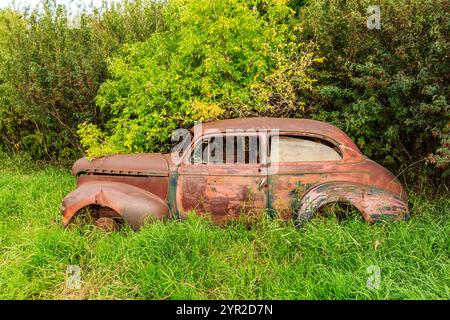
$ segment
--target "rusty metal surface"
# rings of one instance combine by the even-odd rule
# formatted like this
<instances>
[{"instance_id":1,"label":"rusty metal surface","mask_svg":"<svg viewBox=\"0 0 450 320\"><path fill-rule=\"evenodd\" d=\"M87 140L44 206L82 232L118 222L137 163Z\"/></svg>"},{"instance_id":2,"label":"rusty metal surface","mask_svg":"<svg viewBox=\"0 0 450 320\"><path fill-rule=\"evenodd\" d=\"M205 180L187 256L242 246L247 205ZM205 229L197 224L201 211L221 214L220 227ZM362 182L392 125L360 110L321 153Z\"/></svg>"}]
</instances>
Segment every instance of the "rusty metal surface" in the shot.
<instances>
[{"instance_id":1,"label":"rusty metal surface","mask_svg":"<svg viewBox=\"0 0 450 320\"><path fill-rule=\"evenodd\" d=\"M63 223L66 227L70 222L75 214L81 209L93 204L103 207L110 208L120 215L133 229L138 230L146 221L153 218L160 219L169 218L169 210L167 205L160 197L136 187L122 183L112 182L90 182L83 184L73 192L66 196L63 201L61 210L63 214Z\"/></svg>"},{"instance_id":2,"label":"rusty metal surface","mask_svg":"<svg viewBox=\"0 0 450 320\"><path fill-rule=\"evenodd\" d=\"M271 207L275 210L280 218L289 219L297 213L298 203L308 201L305 196L313 187L327 183L337 183L346 182L355 186L355 191L362 186L369 187L384 191L397 197L405 203L405 214L408 214L407 205L407 196L398 180L387 170L370 160L363 160L354 162L353 158L347 161L331 163L299 164L280 164L277 174L269 175L269 194ZM380 197L376 198L364 198L368 202L386 202L386 198ZM384 204L389 207L389 202ZM365 212L360 212L365 216Z\"/></svg>"},{"instance_id":3,"label":"rusty metal surface","mask_svg":"<svg viewBox=\"0 0 450 320\"><path fill-rule=\"evenodd\" d=\"M93 182L114 182L121 183L137 187L153 194L166 201L168 190L168 183L169 179L168 177L152 176L136 176L114 175L98 175L90 174L88 175L82 175L78 177L77 182L77 188L81 187L83 184Z\"/></svg>"},{"instance_id":4,"label":"rusty metal surface","mask_svg":"<svg viewBox=\"0 0 450 320\"><path fill-rule=\"evenodd\" d=\"M381 219L394 220L405 219L409 217L408 208L406 202L397 195L389 192L385 190L357 183L341 182L329 182L317 186L307 192L303 198L297 213L297 218L299 222L310 220L314 214L326 205L332 203L344 203L353 205L362 215L365 220L371 223L375 222Z\"/></svg>"},{"instance_id":5,"label":"rusty metal surface","mask_svg":"<svg viewBox=\"0 0 450 320\"><path fill-rule=\"evenodd\" d=\"M261 215L267 206L267 195L265 185L261 188L258 187L262 180L266 179L266 175L261 166L256 164L241 166L237 166L233 164L211 165L196 164L192 165L180 166L178 173L179 174L176 192L176 207L183 218L187 212L194 210L200 214L210 214L213 221L221 223L237 217L242 214Z\"/></svg>"},{"instance_id":6,"label":"rusty metal surface","mask_svg":"<svg viewBox=\"0 0 450 320\"><path fill-rule=\"evenodd\" d=\"M85 158L82 158L75 162L72 168L73 175L78 175L84 173L114 174L121 175L135 175L168 176L168 164L165 157L161 154L157 153L151 154L125 154L101 157L90 161Z\"/></svg>"},{"instance_id":7,"label":"rusty metal surface","mask_svg":"<svg viewBox=\"0 0 450 320\"><path fill-rule=\"evenodd\" d=\"M409 214L406 193L398 180L386 169L364 156L348 136L336 127L326 123L311 120L298 119L246 118L203 123L202 128L203 136L232 129L278 130L281 134L320 138L333 143L342 155L342 160L268 163L265 154L261 156L261 163L249 164L221 164L183 163L179 165L172 162L170 155L153 154L121 155L100 158L90 162L82 158L73 165L73 173L78 176L77 189L64 199L62 212L64 225L68 224L75 213L82 208L94 204L108 207L119 213L133 228L138 229L147 217L165 218L172 216L185 217L189 211L194 210L201 215L210 215L213 221L219 223L233 219L243 214L260 216L266 211L283 219L297 219L301 221L309 219L326 204L334 202L344 202L352 205L358 209L366 221L374 222L382 218L405 219ZM270 133L259 133L262 149L266 151ZM197 137L190 148L202 137Z\"/></svg>"}]
</instances>

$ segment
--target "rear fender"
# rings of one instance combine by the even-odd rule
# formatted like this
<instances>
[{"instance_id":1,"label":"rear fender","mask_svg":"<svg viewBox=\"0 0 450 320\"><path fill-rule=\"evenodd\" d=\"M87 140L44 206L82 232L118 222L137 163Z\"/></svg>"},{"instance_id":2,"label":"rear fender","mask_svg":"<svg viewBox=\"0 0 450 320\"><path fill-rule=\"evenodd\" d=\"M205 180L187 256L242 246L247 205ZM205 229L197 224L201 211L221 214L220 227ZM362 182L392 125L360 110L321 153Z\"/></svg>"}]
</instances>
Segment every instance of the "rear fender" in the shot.
<instances>
[{"instance_id":1,"label":"rear fender","mask_svg":"<svg viewBox=\"0 0 450 320\"><path fill-rule=\"evenodd\" d=\"M112 209L120 215L124 220L128 224L136 231L150 218L162 219L170 217L169 209L166 203L159 197L149 192L127 184L114 182L91 182L82 184L74 191L66 196L63 201L61 211L64 226L67 226L78 211L83 208L92 205L97 205Z\"/></svg>"},{"instance_id":2,"label":"rear fender","mask_svg":"<svg viewBox=\"0 0 450 320\"><path fill-rule=\"evenodd\" d=\"M367 222L373 223L381 219L396 220L407 219L409 216L409 211L406 199L400 195L396 195L387 191L369 186L360 184L345 182L334 182L332 183L325 183L314 187L304 195L300 202L300 206L298 212L298 220L301 222L311 219L315 213L319 211L328 204L335 203L346 203L354 206L362 215Z\"/></svg>"}]
</instances>

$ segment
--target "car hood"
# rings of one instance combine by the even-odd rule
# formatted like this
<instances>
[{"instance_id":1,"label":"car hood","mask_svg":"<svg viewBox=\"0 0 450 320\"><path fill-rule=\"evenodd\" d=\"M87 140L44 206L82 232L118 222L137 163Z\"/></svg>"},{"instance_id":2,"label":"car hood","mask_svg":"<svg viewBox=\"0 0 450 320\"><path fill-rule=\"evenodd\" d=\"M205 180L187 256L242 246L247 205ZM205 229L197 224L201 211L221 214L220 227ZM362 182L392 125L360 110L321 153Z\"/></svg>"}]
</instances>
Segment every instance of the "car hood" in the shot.
<instances>
[{"instance_id":1,"label":"car hood","mask_svg":"<svg viewBox=\"0 0 450 320\"><path fill-rule=\"evenodd\" d=\"M161 176L168 176L168 164L164 156L159 153L153 153L151 154L127 154L107 156L93 159L92 161L85 158L82 158L75 162L72 168L72 172L75 176L84 173L110 174L125 175Z\"/></svg>"}]
</instances>

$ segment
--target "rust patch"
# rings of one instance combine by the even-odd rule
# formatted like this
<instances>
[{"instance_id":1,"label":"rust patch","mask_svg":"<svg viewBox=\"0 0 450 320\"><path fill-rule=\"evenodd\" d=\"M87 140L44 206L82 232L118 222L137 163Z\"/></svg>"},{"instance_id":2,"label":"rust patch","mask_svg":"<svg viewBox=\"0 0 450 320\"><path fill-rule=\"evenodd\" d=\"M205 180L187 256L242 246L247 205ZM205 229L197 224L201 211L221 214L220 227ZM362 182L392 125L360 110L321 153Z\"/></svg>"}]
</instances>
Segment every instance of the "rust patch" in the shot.
<instances>
[{"instance_id":1,"label":"rust patch","mask_svg":"<svg viewBox=\"0 0 450 320\"><path fill-rule=\"evenodd\" d=\"M86 183L97 182L114 182L121 183L137 187L144 190L152 193L164 200L167 198L168 192L168 186L169 178L167 177L141 176L142 177L132 176L110 175L96 175L93 174L89 175L83 175L78 177L77 182L77 189Z\"/></svg>"},{"instance_id":2,"label":"rust patch","mask_svg":"<svg viewBox=\"0 0 450 320\"><path fill-rule=\"evenodd\" d=\"M86 183L65 197L63 201L61 210L62 212L64 225L68 225L76 213L80 210L93 204L111 209L118 213L133 229L137 230L148 220L153 218L158 219L169 218L169 210L167 205L162 199L151 193L133 186L114 182L93 182Z\"/></svg>"},{"instance_id":3,"label":"rust patch","mask_svg":"<svg viewBox=\"0 0 450 320\"><path fill-rule=\"evenodd\" d=\"M298 221L302 223L307 220L311 219L314 214L327 204L336 202L339 203L347 203L356 207L360 212L366 221L373 223L381 219L382 217L391 220L397 220L406 219L409 215L408 207L406 202L398 196L387 191L364 185L352 183L341 182L339 183L327 183L317 186L309 191L301 200L302 203L298 211Z\"/></svg>"}]
</instances>

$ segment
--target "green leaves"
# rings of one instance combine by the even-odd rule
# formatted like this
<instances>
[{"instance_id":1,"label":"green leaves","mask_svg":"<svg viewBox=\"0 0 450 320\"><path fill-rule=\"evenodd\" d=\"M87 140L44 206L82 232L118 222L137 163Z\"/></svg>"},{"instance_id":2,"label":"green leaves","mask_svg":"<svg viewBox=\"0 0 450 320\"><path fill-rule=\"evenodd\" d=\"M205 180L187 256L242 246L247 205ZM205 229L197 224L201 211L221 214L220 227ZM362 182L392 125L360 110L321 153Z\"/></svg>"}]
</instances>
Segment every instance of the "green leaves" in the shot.
<instances>
[{"instance_id":1,"label":"green leaves","mask_svg":"<svg viewBox=\"0 0 450 320\"><path fill-rule=\"evenodd\" d=\"M212 120L217 118L268 114L282 115L301 114L304 109L299 96L300 90L311 90L313 80L308 75L307 68L322 61L313 54L313 47L298 42L289 22L294 14L287 1L254 1L253 5L241 0L202 0L196 1L174 0L169 2L163 13L167 30L153 33L146 41L125 46L121 55L111 60L109 65L111 79L102 85L96 98L97 104L102 110L107 110L115 116L107 123L105 135L129 152L136 151L165 151L172 131L181 126L191 126L195 120ZM100 151L98 156L104 153L82 136L84 145L90 154Z\"/></svg>"},{"instance_id":2,"label":"green leaves","mask_svg":"<svg viewBox=\"0 0 450 320\"><path fill-rule=\"evenodd\" d=\"M318 93L314 98L313 104L322 120L331 121L346 131L359 145L364 153L382 163L398 167L427 159L434 169L430 171L437 176L449 170L448 144L449 102L450 93L448 84L450 71L447 55L449 44L447 34L450 26L445 1L387 0L380 2L381 18L381 30L368 30L365 25L367 17L366 8L373 3L369 1L350 0L344 2L336 0L329 1L313 0L301 11L301 24L304 31L299 35L303 41L314 39L320 49L320 53L326 57L326 61L314 75L318 78ZM408 171L407 175L417 177L416 168Z\"/></svg>"},{"instance_id":3,"label":"green leaves","mask_svg":"<svg viewBox=\"0 0 450 320\"><path fill-rule=\"evenodd\" d=\"M42 10L25 10L18 12L8 9L0 10L0 146L10 152L26 152L36 159L46 158L54 160L68 157L73 159L81 154L80 144L76 132L78 124L86 121L98 124L104 123L110 117L107 112L100 113L94 102L99 86L107 79L107 59L120 49L125 41L136 41L145 39L159 26L160 12L160 5L144 0L129 1L109 6L104 4L101 9L81 12L79 24L75 27L70 21L70 13L66 7L59 5L53 0L44 0Z\"/></svg>"}]
</instances>

